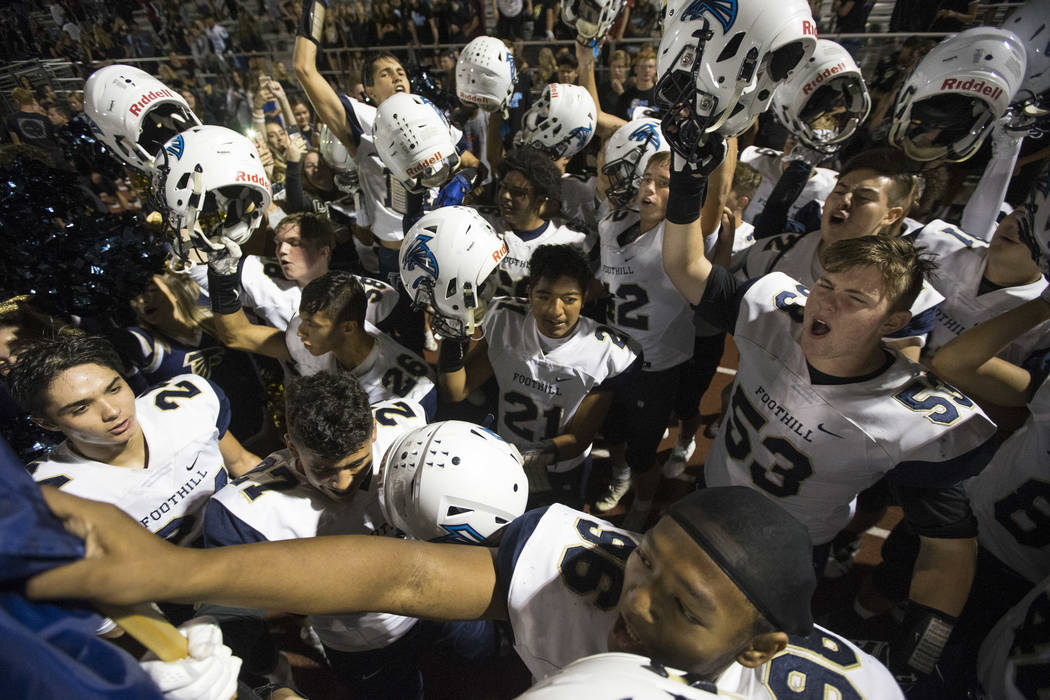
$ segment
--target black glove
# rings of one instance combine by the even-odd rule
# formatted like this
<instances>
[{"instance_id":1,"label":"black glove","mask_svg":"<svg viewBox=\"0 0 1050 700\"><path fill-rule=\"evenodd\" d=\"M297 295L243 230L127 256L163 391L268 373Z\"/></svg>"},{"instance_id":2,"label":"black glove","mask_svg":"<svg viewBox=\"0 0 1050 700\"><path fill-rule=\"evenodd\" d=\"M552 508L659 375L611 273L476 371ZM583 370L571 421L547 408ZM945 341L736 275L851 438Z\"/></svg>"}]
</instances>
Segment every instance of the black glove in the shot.
<instances>
[{"instance_id":1,"label":"black glove","mask_svg":"<svg viewBox=\"0 0 1050 700\"><path fill-rule=\"evenodd\" d=\"M443 338L440 344L438 362L437 364L439 373L450 373L458 371L464 367L464 351L467 341L453 338Z\"/></svg>"},{"instance_id":2,"label":"black glove","mask_svg":"<svg viewBox=\"0 0 1050 700\"><path fill-rule=\"evenodd\" d=\"M229 256L220 256L211 259L208 264L208 290L212 311L217 314L227 315L235 313L242 308L240 297L241 278L240 267L240 260Z\"/></svg>"}]
</instances>

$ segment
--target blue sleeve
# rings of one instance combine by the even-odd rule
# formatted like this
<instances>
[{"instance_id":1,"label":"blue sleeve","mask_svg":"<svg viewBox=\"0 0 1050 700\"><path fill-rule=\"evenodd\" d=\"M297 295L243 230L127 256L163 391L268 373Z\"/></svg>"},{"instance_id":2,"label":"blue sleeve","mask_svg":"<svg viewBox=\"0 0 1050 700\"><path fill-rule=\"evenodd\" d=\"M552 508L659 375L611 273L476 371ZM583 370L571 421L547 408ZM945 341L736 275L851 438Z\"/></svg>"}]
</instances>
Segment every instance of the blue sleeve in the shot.
<instances>
[{"instance_id":1,"label":"blue sleeve","mask_svg":"<svg viewBox=\"0 0 1050 700\"><path fill-rule=\"evenodd\" d=\"M757 279L741 281L726 269L718 265L713 265L706 284L703 296L698 304L694 306L696 313L704 320L718 328L732 334L735 330L735 325L744 296Z\"/></svg>"},{"instance_id":2,"label":"blue sleeve","mask_svg":"<svg viewBox=\"0 0 1050 700\"><path fill-rule=\"evenodd\" d=\"M205 547L216 547L269 541L266 537L257 530L235 516L219 502L213 498L206 504L202 534Z\"/></svg>"},{"instance_id":3,"label":"blue sleeve","mask_svg":"<svg viewBox=\"0 0 1050 700\"><path fill-rule=\"evenodd\" d=\"M429 423L433 421L436 413L437 405L437 387L435 386L434 388L418 401L425 411L426 422Z\"/></svg>"},{"instance_id":4,"label":"blue sleeve","mask_svg":"<svg viewBox=\"0 0 1050 700\"><path fill-rule=\"evenodd\" d=\"M1029 397L1033 396L1036 391L1042 386L1050 372L1050 348L1043 348L1032 352L1022 363L1022 367L1028 371L1031 376L1031 380L1029 384Z\"/></svg>"},{"instance_id":5,"label":"blue sleeve","mask_svg":"<svg viewBox=\"0 0 1050 700\"><path fill-rule=\"evenodd\" d=\"M509 589L514 570L521 552L532 535L540 520L547 513L547 507L530 510L514 520L504 530L499 544L495 562L497 585L502 599L506 600L509 593Z\"/></svg>"},{"instance_id":6,"label":"blue sleeve","mask_svg":"<svg viewBox=\"0 0 1050 700\"><path fill-rule=\"evenodd\" d=\"M959 456L939 462L927 461L905 461L898 464L885 475L889 480L899 485L926 488L944 488L952 486L963 480L978 474L985 467L1000 445L1001 440L993 436L977 447Z\"/></svg>"},{"instance_id":7,"label":"blue sleeve","mask_svg":"<svg viewBox=\"0 0 1050 700\"><path fill-rule=\"evenodd\" d=\"M935 306L913 316L906 326L891 334L887 337L902 338L927 335L932 331L935 317L935 311L938 305Z\"/></svg>"},{"instance_id":8,"label":"blue sleeve","mask_svg":"<svg viewBox=\"0 0 1050 700\"><path fill-rule=\"evenodd\" d=\"M209 384L216 394L219 404L219 409L216 421L216 427L218 430L220 440L224 437L229 427L231 418L231 412L229 400L224 391L216 384L210 380L207 380Z\"/></svg>"},{"instance_id":9,"label":"blue sleeve","mask_svg":"<svg viewBox=\"0 0 1050 700\"><path fill-rule=\"evenodd\" d=\"M457 152L461 153L468 149L468 140L467 136L466 131L464 131L459 142L456 145Z\"/></svg>"},{"instance_id":10,"label":"blue sleeve","mask_svg":"<svg viewBox=\"0 0 1050 700\"><path fill-rule=\"evenodd\" d=\"M353 137L355 142L359 143L360 138L364 133L363 128L357 118L349 97L345 95L340 95L339 99L343 106L347 124Z\"/></svg>"}]
</instances>

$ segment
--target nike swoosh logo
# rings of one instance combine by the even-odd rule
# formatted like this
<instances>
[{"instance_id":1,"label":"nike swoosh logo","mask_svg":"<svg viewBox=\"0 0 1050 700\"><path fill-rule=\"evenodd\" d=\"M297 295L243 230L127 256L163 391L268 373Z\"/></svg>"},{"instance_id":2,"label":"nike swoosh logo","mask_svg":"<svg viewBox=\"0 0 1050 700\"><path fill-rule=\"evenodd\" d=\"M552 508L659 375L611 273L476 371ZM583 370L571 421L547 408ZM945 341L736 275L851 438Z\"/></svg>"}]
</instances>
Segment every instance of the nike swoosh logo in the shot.
<instances>
[{"instance_id":1,"label":"nike swoosh logo","mask_svg":"<svg viewBox=\"0 0 1050 700\"><path fill-rule=\"evenodd\" d=\"M634 256L632 256L624 258L623 262L626 263L632 261Z\"/></svg>"},{"instance_id":2,"label":"nike swoosh logo","mask_svg":"<svg viewBox=\"0 0 1050 700\"><path fill-rule=\"evenodd\" d=\"M818 423L818 430L825 433L830 435L839 439L845 439L844 437L828 430L823 427L823 423Z\"/></svg>"},{"instance_id":3,"label":"nike swoosh logo","mask_svg":"<svg viewBox=\"0 0 1050 700\"><path fill-rule=\"evenodd\" d=\"M198 454L191 465L186 468L187 471L191 471L194 469L196 464L199 459L200 455Z\"/></svg>"},{"instance_id":4,"label":"nike swoosh logo","mask_svg":"<svg viewBox=\"0 0 1050 700\"><path fill-rule=\"evenodd\" d=\"M572 379L572 377L559 377L561 378L556 378L556 382L560 382Z\"/></svg>"}]
</instances>

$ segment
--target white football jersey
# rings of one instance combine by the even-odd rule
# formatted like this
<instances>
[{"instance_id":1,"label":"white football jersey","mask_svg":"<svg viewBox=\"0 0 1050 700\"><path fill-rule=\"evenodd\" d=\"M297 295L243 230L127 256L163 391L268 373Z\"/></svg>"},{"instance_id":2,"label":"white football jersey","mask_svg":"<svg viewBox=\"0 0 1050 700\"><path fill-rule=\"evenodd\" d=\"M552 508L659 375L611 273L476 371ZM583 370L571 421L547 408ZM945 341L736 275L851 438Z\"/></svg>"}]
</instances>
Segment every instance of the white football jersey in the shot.
<instances>
[{"instance_id":1,"label":"white football jersey","mask_svg":"<svg viewBox=\"0 0 1050 700\"><path fill-rule=\"evenodd\" d=\"M754 236L754 228L753 224L746 222L741 222L741 224L735 228L733 246L731 256L730 270L736 270L740 268L744 265L749 251L756 242Z\"/></svg>"},{"instance_id":2,"label":"white football jersey","mask_svg":"<svg viewBox=\"0 0 1050 700\"><path fill-rule=\"evenodd\" d=\"M115 505L153 533L177 543L189 544L200 534L202 510L212 493L226 484L228 476L218 444L230 420L227 398L209 381L193 374L176 376L135 399L136 417L142 429L148 449L148 469L119 467L87 459L75 453L66 441L54 449L47 458L28 467L35 481L56 487L74 495Z\"/></svg>"},{"instance_id":3,"label":"white football jersey","mask_svg":"<svg viewBox=\"0 0 1050 700\"><path fill-rule=\"evenodd\" d=\"M488 346L488 358L499 387L499 418L496 431L509 442L520 445L551 438L564 433L584 398L594 390L610 384L637 361L639 353L636 343L613 329L580 315L575 332L568 338L558 340L546 339L547 344L556 344L548 353L544 351L535 320L525 299L501 297L494 300L484 319L483 327ZM577 457L551 465L547 468L553 472L567 471L582 462L590 453L590 445Z\"/></svg>"},{"instance_id":4,"label":"white football jersey","mask_svg":"<svg viewBox=\"0 0 1050 700\"><path fill-rule=\"evenodd\" d=\"M693 310L665 273L662 260L662 243L665 222L638 236L639 216L635 210L623 209L615 212L601 222L599 228L602 264L595 277L605 285L612 297L612 309L608 321L610 325L628 334L640 343L644 352L644 371L657 371L671 368L691 358L694 344Z\"/></svg>"},{"instance_id":5,"label":"white football jersey","mask_svg":"<svg viewBox=\"0 0 1050 700\"><path fill-rule=\"evenodd\" d=\"M577 659L608 651L608 636L617 618L616 608L622 591L624 565L641 538L596 517L558 504L544 510L530 511L523 518L528 527L511 528L518 540L501 542L498 563L514 568L497 572L498 580L507 581L507 606L517 652L536 680L548 676ZM789 647L769 662L752 670L734 663L716 680L719 691L735 693L751 700L777 700L819 685L823 689L805 697L835 697L904 698L889 672L879 662L849 642L817 626L808 637L789 637Z\"/></svg>"},{"instance_id":6,"label":"white football jersey","mask_svg":"<svg viewBox=\"0 0 1050 700\"><path fill-rule=\"evenodd\" d=\"M739 162L749 165L757 170L762 176L762 180L743 216L745 221L753 224L758 215L763 211L774 188L782 174L782 152L773 149L751 146L743 150L739 157ZM817 167L809 178L801 193L789 208L788 217L793 217L800 208L813 201L818 201L822 206L827 197L833 189L838 179L838 173L833 170Z\"/></svg>"},{"instance_id":7,"label":"white football jersey","mask_svg":"<svg viewBox=\"0 0 1050 700\"><path fill-rule=\"evenodd\" d=\"M983 321L990 319L1040 295L1048 283L1042 276L1035 282L979 294L980 285L985 272L989 250L988 244L941 220L934 220L915 235L914 244L924 247L927 254L934 255L938 268L931 278L932 284L946 299L935 311L934 326L923 349L924 355L930 357L940 347L964 331ZM1048 337L1049 322L1035 327L1015 340L997 356L1018 365Z\"/></svg>"},{"instance_id":8,"label":"white football jersey","mask_svg":"<svg viewBox=\"0 0 1050 700\"><path fill-rule=\"evenodd\" d=\"M1050 695L1050 682L1046 670L1050 665L1050 633L1046 630L1050 620L1050 576L1040 582L1028 595L1006 613L986 637L980 649L977 665L978 678L987 697L996 700L1043 700Z\"/></svg>"},{"instance_id":9,"label":"white football jersey","mask_svg":"<svg viewBox=\"0 0 1050 700\"><path fill-rule=\"evenodd\" d=\"M887 474L904 484L949 484L973 474L966 455L982 446L995 432L995 425L973 401L920 367L897 354L890 367L873 378L846 384L813 384L801 345L802 315L808 289L780 272L758 279L746 293L741 304L733 335L741 357L727 414L704 465L707 486L745 485L767 494L807 527L815 546L829 541L849 522L854 496Z\"/></svg>"},{"instance_id":10,"label":"white football jersey","mask_svg":"<svg viewBox=\"0 0 1050 700\"><path fill-rule=\"evenodd\" d=\"M979 525L979 543L1001 561L1034 583L1050 575L1050 458L1050 379L1046 379L1028 404L1031 414L1026 423L1002 444L984 471L967 482L967 492Z\"/></svg>"},{"instance_id":11,"label":"white football jersey","mask_svg":"<svg viewBox=\"0 0 1050 700\"><path fill-rule=\"evenodd\" d=\"M292 455L286 449L273 453L251 472L231 482L212 496L205 516L204 533L206 546L223 546L266 541L275 541L331 535L368 535L403 536L383 516L379 503L378 478L383 458L390 445L407 432L426 424L423 408L413 400L382 401L371 408L376 421L376 437L372 444L372 476L350 500L337 503L311 487L296 469ZM383 613L358 613L335 616L312 616L312 626L325 644L340 651L352 652L385 647L405 634L417 620L413 618Z\"/></svg>"},{"instance_id":12,"label":"white football jersey","mask_svg":"<svg viewBox=\"0 0 1050 700\"><path fill-rule=\"evenodd\" d=\"M736 275L745 279L752 279L774 272L781 272L808 287L812 287L824 272L817 255L822 235L819 230L804 234L785 233L756 242L750 249L742 270ZM944 297L925 279L923 286L910 310L914 317L935 307L944 301ZM925 338L926 333L917 327L914 337Z\"/></svg>"},{"instance_id":13,"label":"white football jersey","mask_svg":"<svg viewBox=\"0 0 1050 700\"><path fill-rule=\"evenodd\" d=\"M541 234L525 242L502 218L483 210L478 210L503 239L509 249L501 261L498 276L498 284L494 296L525 296L531 255L540 245L551 244L570 244L585 253L585 234L555 221L549 221Z\"/></svg>"},{"instance_id":14,"label":"white football jersey","mask_svg":"<svg viewBox=\"0 0 1050 700\"><path fill-rule=\"evenodd\" d=\"M431 413L436 405L436 376L433 370L423 359L388 336L366 321L365 329L376 341L368 356L356 367L350 370L368 395L370 403L401 398L419 402ZM332 352L314 358L296 336L286 337L286 342L297 363L297 368L304 377L323 371L335 372L340 371L340 366ZM293 351L293 344L298 347Z\"/></svg>"}]
</instances>

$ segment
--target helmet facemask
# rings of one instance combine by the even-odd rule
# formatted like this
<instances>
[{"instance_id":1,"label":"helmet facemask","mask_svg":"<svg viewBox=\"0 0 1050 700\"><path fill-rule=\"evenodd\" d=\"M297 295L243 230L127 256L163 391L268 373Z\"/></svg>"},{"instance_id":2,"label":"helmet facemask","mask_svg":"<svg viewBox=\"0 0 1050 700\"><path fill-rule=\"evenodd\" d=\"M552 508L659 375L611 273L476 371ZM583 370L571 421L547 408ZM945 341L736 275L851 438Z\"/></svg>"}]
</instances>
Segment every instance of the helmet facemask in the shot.
<instances>
[{"instance_id":1,"label":"helmet facemask","mask_svg":"<svg viewBox=\"0 0 1050 700\"><path fill-rule=\"evenodd\" d=\"M647 150L646 143L642 143L627 152L621 157L614 161L606 163L602 170L608 180L609 184L606 195L615 205L621 207L629 204L637 193L641 175L639 171L642 160Z\"/></svg>"},{"instance_id":2,"label":"helmet facemask","mask_svg":"<svg viewBox=\"0 0 1050 700\"><path fill-rule=\"evenodd\" d=\"M476 287L470 282L464 283L461 290L457 289L459 280L455 278L449 281L443 293L443 299L439 301L435 292L435 277L424 277L417 280L415 293L413 298L415 308L431 308L430 325L432 330L443 337L466 339L471 338L482 323L485 313L498 285L498 266ZM457 297L462 299L462 303L457 302Z\"/></svg>"}]
</instances>

